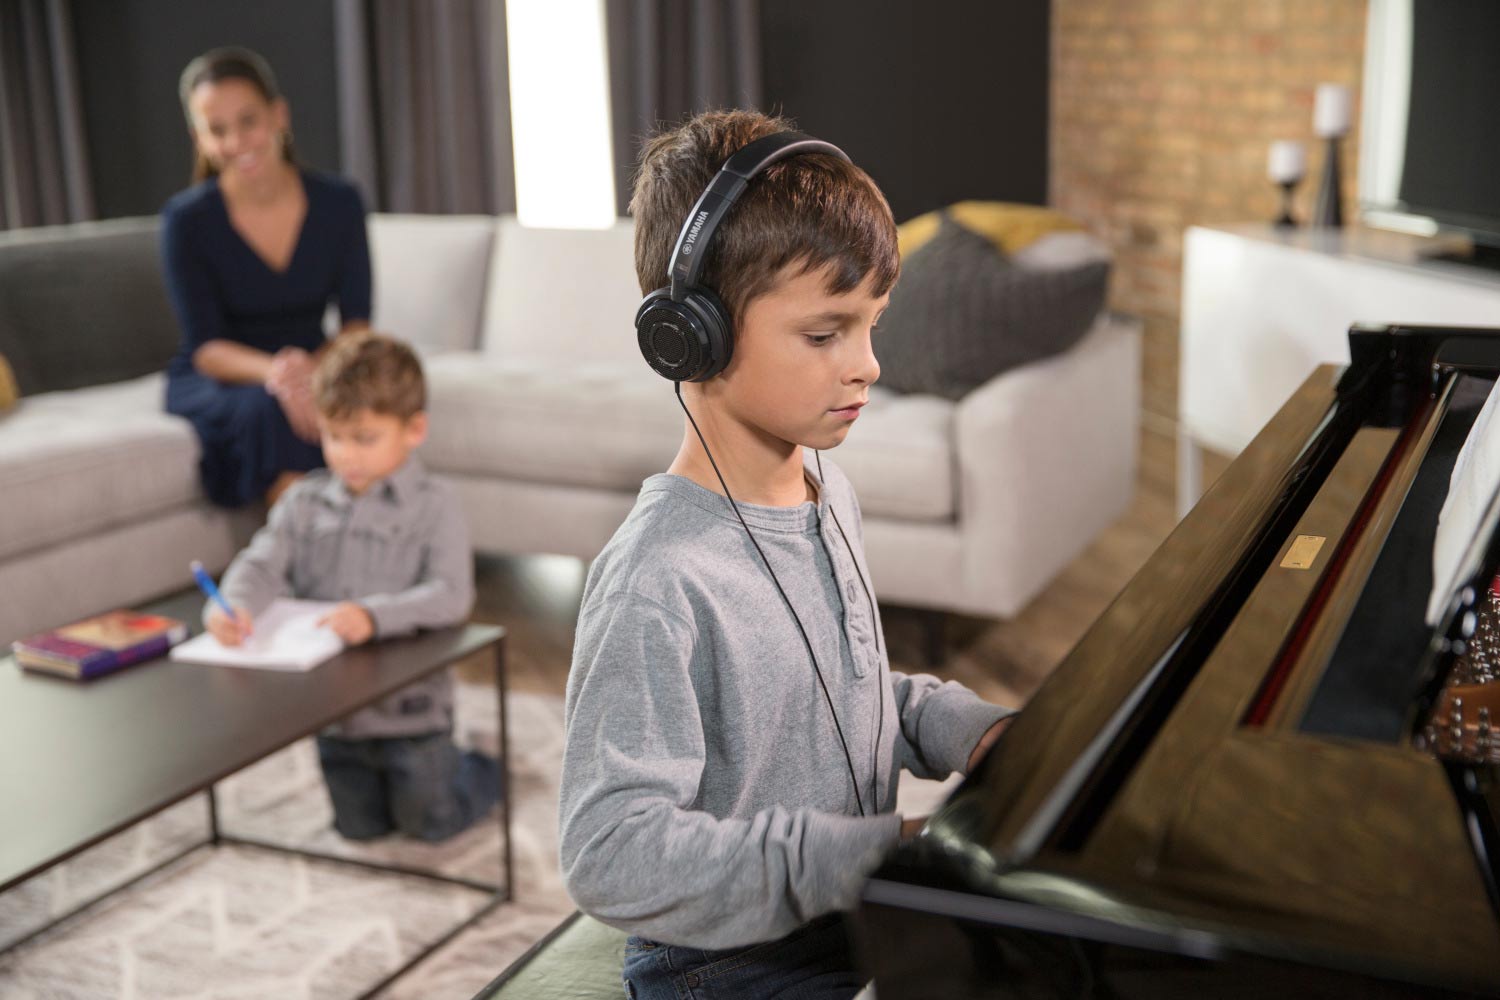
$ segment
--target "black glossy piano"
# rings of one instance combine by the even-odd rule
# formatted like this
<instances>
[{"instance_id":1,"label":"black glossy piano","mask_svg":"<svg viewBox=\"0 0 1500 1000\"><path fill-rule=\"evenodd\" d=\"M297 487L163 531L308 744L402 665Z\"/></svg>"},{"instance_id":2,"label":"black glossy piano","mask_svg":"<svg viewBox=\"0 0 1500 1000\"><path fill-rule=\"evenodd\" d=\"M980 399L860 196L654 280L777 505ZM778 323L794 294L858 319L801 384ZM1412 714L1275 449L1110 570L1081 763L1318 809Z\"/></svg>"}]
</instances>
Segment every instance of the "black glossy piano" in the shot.
<instances>
[{"instance_id":1,"label":"black glossy piano","mask_svg":"<svg viewBox=\"0 0 1500 1000\"><path fill-rule=\"evenodd\" d=\"M1500 369L1500 330L1358 326L1350 332L1351 365L1319 367L1211 488L1040 689L983 764L867 885L854 920L857 945L881 1000L920 998L1428 997L1500 995L1500 787L1500 495L1500 404L1487 406Z\"/></svg>"}]
</instances>

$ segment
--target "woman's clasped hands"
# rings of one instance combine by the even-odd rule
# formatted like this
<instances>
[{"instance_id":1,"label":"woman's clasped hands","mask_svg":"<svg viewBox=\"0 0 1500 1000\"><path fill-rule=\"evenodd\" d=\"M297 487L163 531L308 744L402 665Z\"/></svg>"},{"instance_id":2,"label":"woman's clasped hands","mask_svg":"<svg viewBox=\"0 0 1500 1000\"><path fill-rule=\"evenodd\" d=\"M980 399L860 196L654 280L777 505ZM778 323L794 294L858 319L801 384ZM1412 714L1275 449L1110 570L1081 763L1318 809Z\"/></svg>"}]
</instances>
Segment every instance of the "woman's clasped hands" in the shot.
<instances>
[{"instance_id":1,"label":"woman's clasped hands","mask_svg":"<svg viewBox=\"0 0 1500 1000\"><path fill-rule=\"evenodd\" d=\"M312 376L316 363L312 355L300 348L286 347L276 352L271 361L265 384L266 391L277 399L294 433L304 441L317 442L319 437L312 387Z\"/></svg>"}]
</instances>

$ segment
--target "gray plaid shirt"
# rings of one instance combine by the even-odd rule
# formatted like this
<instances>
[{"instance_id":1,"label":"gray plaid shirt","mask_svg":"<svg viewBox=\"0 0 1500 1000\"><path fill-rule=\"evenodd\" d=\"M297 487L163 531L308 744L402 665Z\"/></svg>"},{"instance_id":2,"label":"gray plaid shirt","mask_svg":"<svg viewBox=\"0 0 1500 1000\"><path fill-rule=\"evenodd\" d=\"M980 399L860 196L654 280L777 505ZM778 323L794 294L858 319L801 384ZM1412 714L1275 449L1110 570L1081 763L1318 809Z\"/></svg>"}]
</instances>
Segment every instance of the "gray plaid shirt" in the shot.
<instances>
[{"instance_id":1,"label":"gray plaid shirt","mask_svg":"<svg viewBox=\"0 0 1500 1000\"><path fill-rule=\"evenodd\" d=\"M356 497L327 469L313 471L289 488L271 510L268 521L226 571L220 588L230 603L258 616L276 597L357 602L371 613L378 639L465 622L474 602L473 563L466 525L453 489L428 474L414 454L392 475ZM353 739L427 734L452 726L452 686L444 671L392 695L331 727L327 734Z\"/></svg>"}]
</instances>

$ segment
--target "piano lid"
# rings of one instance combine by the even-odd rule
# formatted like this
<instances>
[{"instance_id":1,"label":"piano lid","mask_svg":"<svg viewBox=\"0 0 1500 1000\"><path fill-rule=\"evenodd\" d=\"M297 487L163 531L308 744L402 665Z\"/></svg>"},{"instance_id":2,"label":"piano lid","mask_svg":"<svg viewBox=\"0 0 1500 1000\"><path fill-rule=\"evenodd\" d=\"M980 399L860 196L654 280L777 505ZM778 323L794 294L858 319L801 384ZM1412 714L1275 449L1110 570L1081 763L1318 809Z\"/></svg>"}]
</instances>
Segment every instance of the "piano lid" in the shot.
<instances>
[{"instance_id":1,"label":"piano lid","mask_svg":"<svg viewBox=\"0 0 1500 1000\"><path fill-rule=\"evenodd\" d=\"M866 898L888 901L894 884L925 884L977 898L1013 901L1063 921L1081 939L1146 941L1145 947L1196 955L1250 954L1440 986L1500 985L1500 939L1484 824L1494 819L1492 764L1438 759L1424 738L1465 641L1477 626L1475 597L1500 568L1500 502L1491 495L1450 564L1437 625L1427 622L1436 525L1456 462L1500 372L1500 331L1384 328L1351 330L1351 367L1318 369L1160 547L1017 718L985 763L873 881ZM1358 698L1374 677L1377 698Z\"/></svg>"}]
</instances>

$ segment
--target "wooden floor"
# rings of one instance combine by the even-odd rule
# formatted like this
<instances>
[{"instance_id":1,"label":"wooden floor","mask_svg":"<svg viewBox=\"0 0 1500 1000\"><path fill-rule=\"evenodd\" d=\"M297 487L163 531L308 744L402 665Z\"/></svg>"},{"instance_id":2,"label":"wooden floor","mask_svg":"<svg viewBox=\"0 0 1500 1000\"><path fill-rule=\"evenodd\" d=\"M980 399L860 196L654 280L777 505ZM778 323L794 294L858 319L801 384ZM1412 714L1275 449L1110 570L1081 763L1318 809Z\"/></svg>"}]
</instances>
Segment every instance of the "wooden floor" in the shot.
<instances>
[{"instance_id":1,"label":"wooden floor","mask_svg":"<svg viewBox=\"0 0 1500 1000\"><path fill-rule=\"evenodd\" d=\"M1174 525L1172 482L1174 456L1169 436L1143 433L1136 495L1128 511L1015 618L1003 621L955 615L942 616L943 664L929 667L926 644L933 616L913 609L882 605L882 616L893 668L909 671L925 671L960 681L990 701L1011 705L1023 704L1163 540ZM508 629L508 677L517 690L564 693L577 610L584 580L585 563L566 557L481 558L478 569L475 620L504 624ZM1204 481L1209 482L1225 463L1208 456ZM461 670L478 680L483 669L464 665Z\"/></svg>"}]
</instances>

